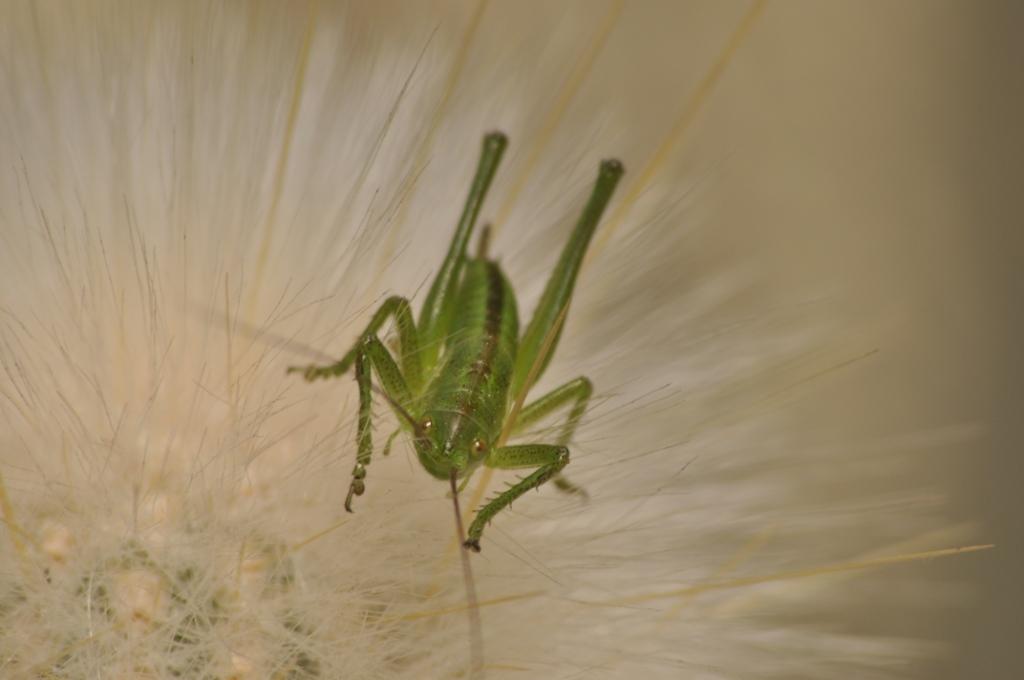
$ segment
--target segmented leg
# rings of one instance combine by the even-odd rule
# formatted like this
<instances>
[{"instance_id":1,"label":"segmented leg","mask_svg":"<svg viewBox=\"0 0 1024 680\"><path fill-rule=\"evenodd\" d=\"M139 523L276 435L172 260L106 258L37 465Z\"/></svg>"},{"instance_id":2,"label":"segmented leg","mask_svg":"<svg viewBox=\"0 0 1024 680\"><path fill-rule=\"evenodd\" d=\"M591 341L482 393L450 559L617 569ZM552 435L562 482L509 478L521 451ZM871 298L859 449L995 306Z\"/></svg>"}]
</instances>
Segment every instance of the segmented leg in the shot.
<instances>
[{"instance_id":1,"label":"segmented leg","mask_svg":"<svg viewBox=\"0 0 1024 680\"><path fill-rule=\"evenodd\" d=\"M492 499L478 511L469 529L464 547L480 552L480 538L484 528L498 512L509 506L512 502L531 489L537 488L562 470L569 463L569 450L564 446L540 444L531 444L502 447L492 450L484 463L490 467L501 469L517 469L537 467L535 471Z\"/></svg>"},{"instance_id":2,"label":"segmented leg","mask_svg":"<svg viewBox=\"0 0 1024 680\"><path fill-rule=\"evenodd\" d=\"M558 387L525 406L519 415L514 426L513 433L519 432L541 419L567 404L572 402L572 407L560 434L555 443L561 447L569 444L582 416L586 411L593 389L591 381L585 377L579 377ZM569 481L560 472L553 480L556 487L565 492L577 494L586 498L588 495L585 490Z\"/></svg>"},{"instance_id":3,"label":"segmented leg","mask_svg":"<svg viewBox=\"0 0 1024 680\"><path fill-rule=\"evenodd\" d=\"M465 261L467 245L480 210L507 144L507 138L501 133L495 132L484 136L481 154L473 181L448 252L425 298L421 309L418 328L425 362L428 366L433 364L448 333L455 313L456 293Z\"/></svg>"},{"instance_id":4,"label":"segmented leg","mask_svg":"<svg viewBox=\"0 0 1024 680\"><path fill-rule=\"evenodd\" d=\"M372 434L371 430L372 408L371 379L368 358L364 352L358 352L355 361L355 376L358 384L359 406L357 426L357 460L352 472L352 480L344 504L345 510L351 514L353 496L361 496L365 490L366 466L370 464L372 453Z\"/></svg>"},{"instance_id":5,"label":"segmented leg","mask_svg":"<svg viewBox=\"0 0 1024 680\"><path fill-rule=\"evenodd\" d=\"M398 328L403 373L411 389L417 392L421 384L423 372L421 362L419 337L408 300L400 296L391 296L377 309L360 338L375 335L389 317L394 317ZM311 365L304 367L288 367L287 373L301 372L307 381L341 376L351 367L359 352L359 341L336 363L327 365Z\"/></svg>"},{"instance_id":6,"label":"segmented leg","mask_svg":"<svg viewBox=\"0 0 1024 680\"><path fill-rule=\"evenodd\" d=\"M564 312L571 299L576 279L585 253L598 223L624 171L622 164L616 160L606 160L601 163L598 177L591 195L549 279L533 316L519 344L510 392L514 400L520 398L542 374L554 352L564 323Z\"/></svg>"},{"instance_id":7,"label":"segmented leg","mask_svg":"<svg viewBox=\"0 0 1024 680\"><path fill-rule=\"evenodd\" d=\"M352 497L362 495L365 490L366 467L370 464L372 455L372 393L371 368L375 372L386 393L402 408L407 408L411 400L409 388L398 367L382 342L374 335L366 335L357 346L355 361L355 372L359 396L359 413L357 423L357 460L352 473L352 480L345 502L345 511L352 512Z\"/></svg>"}]
</instances>

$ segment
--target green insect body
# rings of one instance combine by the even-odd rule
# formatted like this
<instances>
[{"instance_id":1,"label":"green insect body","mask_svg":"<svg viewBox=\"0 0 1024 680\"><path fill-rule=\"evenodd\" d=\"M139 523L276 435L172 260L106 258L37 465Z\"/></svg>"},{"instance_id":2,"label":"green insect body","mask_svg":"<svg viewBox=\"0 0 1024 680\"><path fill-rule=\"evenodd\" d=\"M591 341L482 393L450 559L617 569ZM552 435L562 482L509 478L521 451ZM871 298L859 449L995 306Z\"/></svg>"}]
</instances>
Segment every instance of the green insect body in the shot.
<instances>
[{"instance_id":1,"label":"green insect body","mask_svg":"<svg viewBox=\"0 0 1024 680\"><path fill-rule=\"evenodd\" d=\"M479 552L481 532L494 516L521 495L551 479L563 490L580 491L560 475L570 458L567 444L587 406L593 387L586 377L575 379L519 409L515 408L545 369L555 349L582 260L597 225L624 170L617 160L602 161L593 192L550 278L531 321L520 338L515 293L497 262L486 255L488 235L485 229L476 257L467 256L468 244L483 201L508 142L503 134L493 132L484 138L482 153L464 210L445 259L428 292L417 323L406 298L390 297L376 312L356 344L336 364L289 368L302 373L308 381L344 375L353 365L359 393L359 415L357 425L357 458L344 508L351 513L353 497L364 494L367 468L372 456L371 420L373 377L406 431L411 432L419 461L436 478L449 480L454 491L457 479L465 482L480 464L499 469L534 469L479 509L468 531L464 546ZM556 442L504 446L502 435L518 431L565 406L572 406ZM377 336L380 327L392 317L398 329L398 361Z\"/></svg>"}]
</instances>

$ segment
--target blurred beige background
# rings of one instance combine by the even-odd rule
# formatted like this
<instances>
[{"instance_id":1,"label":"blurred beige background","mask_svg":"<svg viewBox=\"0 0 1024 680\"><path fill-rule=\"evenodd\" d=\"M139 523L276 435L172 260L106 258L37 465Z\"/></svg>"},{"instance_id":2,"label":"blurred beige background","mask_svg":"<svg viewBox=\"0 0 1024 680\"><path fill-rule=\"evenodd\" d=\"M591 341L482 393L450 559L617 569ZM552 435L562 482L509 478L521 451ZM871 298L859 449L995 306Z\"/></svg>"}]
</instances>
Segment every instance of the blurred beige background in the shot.
<instances>
[{"instance_id":1,"label":"blurred beige background","mask_svg":"<svg viewBox=\"0 0 1024 680\"><path fill-rule=\"evenodd\" d=\"M867 618L860 624L878 630L930 630L953 641L958 656L919 668L917 678L1016 678L1024 673L1018 647L1022 634L1021 548L1024 468L1020 452L1022 294L1024 246L1020 191L1024 154L1024 44L1020 39L1024 8L1015 2L779 3L770 8L750 50L764 49L741 72L748 87L762 92L764 109L751 101L748 112L755 125L790 131L773 150L781 168L814 166L820 173L806 176L808 201L792 219L803 223L807 236L797 273L816 260L824 269L808 276L826 280L838 275L855 279L867 316L887 308L894 321L877 363L858 371L842 388L850 406L846 413L811 408L803 415L809 422L869 413L879 431L973 423L984 433L968 448L935 449L934 464L923 473L946 476L954 495L947 516L979 522L981 539L999 544L995 552L978 559L938 561L909 568L907 587L926 570L978 585L979 601L929 621ZM778 174L766 165L751 176L751 194L763 191L767 205ZM822 232L832 235L821 258Z\"/></svg>"},{"instance_id":2,"label":"blurred beige background","mask_svg":"<svg viewBox=\"0 0 1024 680\"><path fill-rule=\"evenodd\" d=\"M979 264L976 274L978 296L951 296L950 303L958 303L966 311L956 322L935 329L957 340L958 351L973 359L953 375L966 386L978 385L978 391L962 390L957 404L991 423L991 432L977 456L967 463L959 503L964 512L976 512L992 531L993 541L999 544L997 556L971 565L945 565L982 585L984 596L976 609L952 626L954 638L962 644L963 656L955 665L938 669L939 677L1019 678L1024 671L1019 645L1024 629L1020 613L1024 604L1024 587L1019 576L1024 570L1024 496L1021 492L1024 468L1021 448L1024 368L1020 355L1024 333L1021 305L1024 294L1024 247L1021 187L1024 180L1024 80L1021 76L1024 52L1018 29L1024 22L1024 6L1014 2L971 3L969 16L957 23L972 34L964 46L962 105L964 111L958 145L961 154L957 170L967 201L964 224L969 236L962 250L975 253Z\"/></svg>"},{"instance_id":3,"label":"blurred beige background","mask_svg":"<svg viewBox=\"0 0 1024 680\"><path fill-rule=\"evenodd\" d=\"M851 613L846 623L864 631L930 635L952 641L955 656L916 666L908 672L920 678L1017 678L1024 672L1016 644L1024 634L1020 577L1024 468L1020 452L1021 348L1024 245L1020 191L1024 177L1024 43L1020 39L1024 8L1016 2L928 2L772 2L742 49L678 160L689 170L712 167L716 158L725 169L713 177L715 221L723 225L744 224L728 247L765 264L782 298L840 300L851 308L836 312L856 345L878 347L879 354L856 369L808 388L813 396L790 410L794 429L803 428L808 442L825 432L847 432L852 442L864 437L930 432L936 434L916 478L890 478L892 489L934 485L952 494L942 513L950 523L976 522L978 542L997 542L996 552L975 558L933 561L890 574L909 593L920 580L938 575L952 583L973 583L974 595L963 593L962 603L928 619L896 611ZM650 32L637 42L638 61L653 52L682 71L679 42ZM856 482L838 475L817 491L824 497L857 494ZM664 22L654 27L668 35L687 22L689 5L662 3L680 13L679 23ZM637 97L638 117L654 117L647 98ZM737 11L720 5L703 16Z\"/></svg>"}]
</instances>

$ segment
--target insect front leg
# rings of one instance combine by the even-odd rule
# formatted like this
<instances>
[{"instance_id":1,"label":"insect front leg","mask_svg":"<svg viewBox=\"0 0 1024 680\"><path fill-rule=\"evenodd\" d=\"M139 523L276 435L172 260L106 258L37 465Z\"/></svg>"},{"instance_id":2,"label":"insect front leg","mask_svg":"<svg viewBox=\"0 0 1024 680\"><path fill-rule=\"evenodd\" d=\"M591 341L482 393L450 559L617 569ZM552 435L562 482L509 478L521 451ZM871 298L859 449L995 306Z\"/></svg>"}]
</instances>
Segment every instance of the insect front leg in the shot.
<instances>
[{"instance_id":1,"label":"insect front leg","mask_svg":"<svg viewBox=\"0 0 1024 680\"><path fill-rule=\"evenodd\" d=\"M377 375L386 394L402 409L407 409L412 401L408 385L399 368L383 344L376 335L365 335L356 348L355 373L359 396L359 411L357 423L357 459L352 474L352 479L345 503L346 511L353 512L351 504L354 496L361 496L365 490L366 467L370 464L372 455L372 393L371 368Z\"/></svg>"},{"instance_id":2,"label":"insect front leg","mask_svg":"<svg viewBox=\"0 0 1024 680\"><path fill-rule=\"evenodd\" d=\"M464 547L476 552L480 551L480 538L484 528L498 512L509 506L512 502L530 490L538 487L560 472L569 463L569 450L565 446L541 444L530 444L502 447L492 450L485 461L487 466L499 469L519 469L537 467L535 471L492 499L478 511L468 531Z\"/></svg>"},{"instance_id":3,"label":"insect front leg","mask_svg":"<svg viewBox=\"0 0 1024 680\"><path fill-rule=\"evenodd\" d=\"M358 386L359 404L357 427L357 454L356 463L352 472L352 480L344 504L345 510L349 513L353 512L351 504L354 496L364 494L365 488L366 466L370 464L372 453L372 405L371 378L368 358L365 353L360 351L355 358L355 375Z\"/></svg>"},{"instance_id":4,"label":"insect front leg","mask_svg":"<svg viewBox=\"0 0 1024 680\"><path fill-rule=\"evenodd\" d=\"M514 434L521 431L567 404L572 404L568 417L555 443L561 446L569 444L582 417L586 410L593 391L593 385L589 379L581 376L558 387L525 406L517 418L512 431ZM586 491L568 480L560 473L554 477L554 483L557 488L563 491L587 497Z\"/></svg>"},{"instance_id":5,"label":"insect front leg","mask_svg":"<svg viewBox=\"0 0 1024 680\"><path fill-rule=\"evenodd\" d=\"M360 338L376 334L387 319L394 316L398 329L403 373L411 389L418 391L423 375L420 354L420 344L417 330L408 300L400 296L392 296L387 299L375 313ZM307 381L342 376L356 361L360 348L361 339L337 362L327 365L311 365L303 367L294 366L287 369L287 373L301 372Z\"/></svg>"}]
</instances>

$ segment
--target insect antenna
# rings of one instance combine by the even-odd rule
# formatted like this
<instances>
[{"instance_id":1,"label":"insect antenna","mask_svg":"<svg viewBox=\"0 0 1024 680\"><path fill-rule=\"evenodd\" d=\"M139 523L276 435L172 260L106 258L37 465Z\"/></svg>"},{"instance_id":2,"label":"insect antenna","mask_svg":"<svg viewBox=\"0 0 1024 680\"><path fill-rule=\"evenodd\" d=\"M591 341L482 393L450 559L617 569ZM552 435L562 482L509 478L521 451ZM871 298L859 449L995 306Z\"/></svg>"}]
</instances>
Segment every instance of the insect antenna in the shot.
<instances>
[{"instance_id":1,"label":"insect antenna","mask_svg":"<svg viewBox=\"0 0 1024 680\"><path fill-rule=\"evenodd\" d=\"M450 484L455 516L455 523L467 599L467 612L470 631L470 669L469 678L478 680L483 677L483 642L481 630L481 622L474 580L467 550L463 548L466 539L459 501L456 472L453 468L450 474Z\"/></svg>"},{"instance_id":2,"label":"insect antenna","mask_svg":"<svg viewBox=\"0 0 1024 680\"><path fill-rule=\"evenodd\" d=\"M270 331L267 326L251 323L236 317L230 317L223 312L210 307L198 307L192 311L199 320L206 324L211 324L215 320L229 323L231 327L231 332L248 338L252 343L286 351L296 355L301 355L311 360L326 363L333 363L337 358L306 343L299 342L292 337Z\"/></svg>"},{"instance_id":3,"label":"insect antenna","mask_svg":"<svg viewBox=\"0 0 1024 680\"><path fill-rule=\"evenodd\" d=\"M400 417L408 423L414 432L417 436L422 436L422 429L420 425L406 409L394 399L385 391L376 385L371 385L371 389L384 398Z\"/></svg>"}]
</instances>

